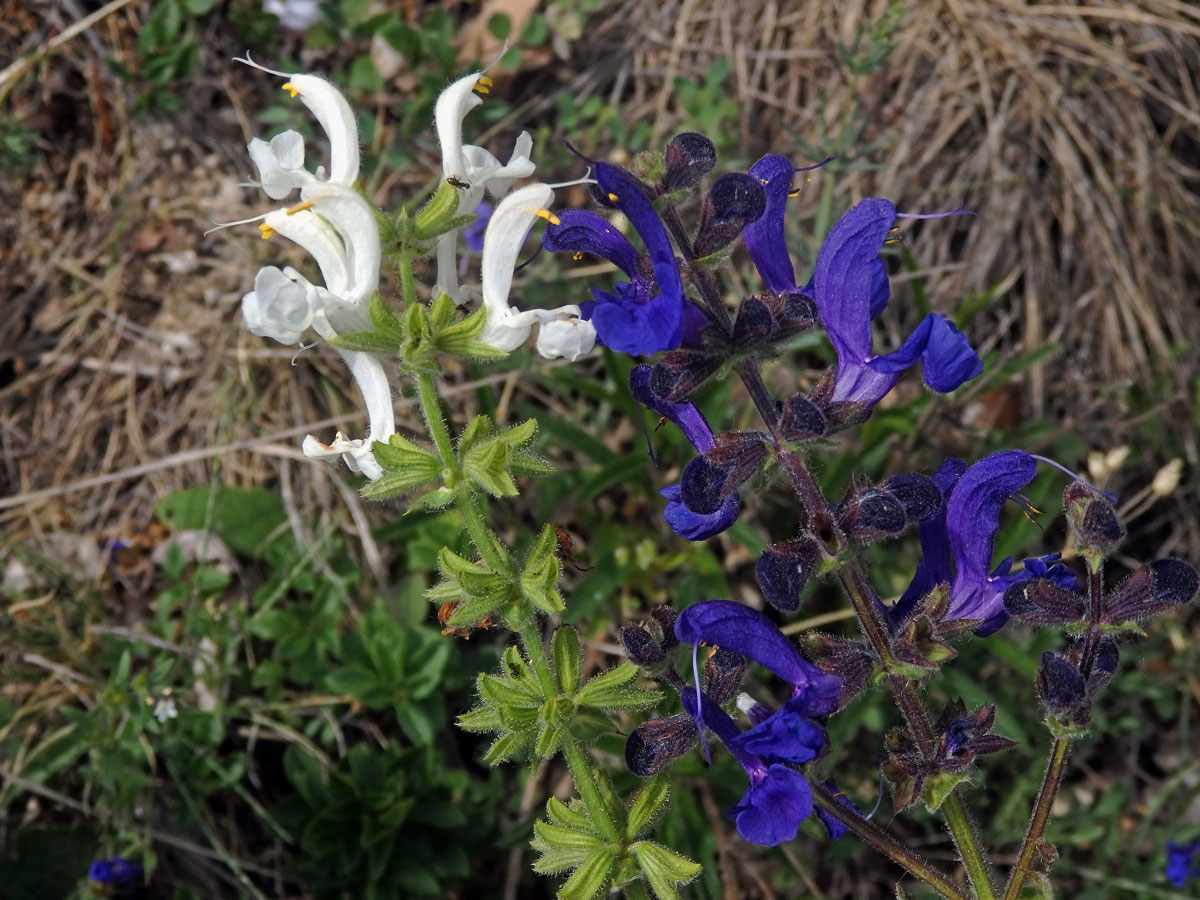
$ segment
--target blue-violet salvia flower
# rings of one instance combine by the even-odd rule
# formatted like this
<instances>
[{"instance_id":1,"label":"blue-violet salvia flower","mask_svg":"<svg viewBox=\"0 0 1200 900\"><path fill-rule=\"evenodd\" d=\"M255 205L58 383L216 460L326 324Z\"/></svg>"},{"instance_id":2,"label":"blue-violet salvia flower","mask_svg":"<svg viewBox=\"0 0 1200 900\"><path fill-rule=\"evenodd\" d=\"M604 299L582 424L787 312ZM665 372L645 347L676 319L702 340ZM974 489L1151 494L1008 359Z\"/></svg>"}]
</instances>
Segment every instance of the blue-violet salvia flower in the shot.
<instances>
[{"instance_id":1,"label":"blue-violet salvia flower","mask_svg":"<svg viewBox=\"0 0 1200 900\"><path fill-rule=\"evenodd\" d=\"M766 155L752 166L748 173L759 180L764 187L766 206L761 217L746 226L742 234L749 255L763 281L772 292L782 294L798 290L792 265L786 245L784 226L787 201L794 172L793 164L785 157L778 155Z\"/></svg>"},{"instance_id":2,"label":"blue-violet salvia flower","mask_svg":"<svg viewBox=\"0 0 1200 900\"><path fill-rule=\"evenodd\" d=\"M1183 888L1187 881L1192 878L1200 879L1200 837L1188 843L1178 844L1173 841L1167 841L1167 861L1165 873L1168 880L1175 888Z\"/></svg>"},{"instance_id":3,"label":"blue-violet salvia flower","mask_svg":"<svg viewBox=\"0 0 1200 900\"><path fill-rule=\"evenodd\" d=\"M671 402L655 393L651 387L651 366L636 366L631 372L629 383L631 395L637 401L675 424L698 452L703 453L714 447L713 433L702 413L690 402ZM713 513L703 514L690 509L683 503L681 485L675 484L662 488L660 494L668 501L663 515L673 530L682 537L694 541L705 540L726 530L737 519L741 500L736 492L723 500Z\"/></svg>"},{"instance_id":4,"label":"blue-violet salvia flower","mask_svg":"<svg viewBox=\"0 0 1200 900\"><path fill-rule=\"evenodd\" d=\"M982 372L982 361L956 327L942 314L929 314L900 348L889 355L873 354L871 320L885 308L890 291L885 266L878 254L897 216L892 203L874 197L858 203L834 225L818 253L811 286L818 311L838 357L832 399L873 405L890 391L902 372L920 360L926 385L939 392L949 392Z\"/></svg>"},{"instance_id":5,"label":"blue-violet salvia flower","mask_svg":"<svg viewBox=\"0 0 1200 900\"><path fill-rule=\"evenodd\" d=\"M920 526L919 532L924 558L910 586L892 611L893 622L902 620L919 598L939 584L948 585L949 603L943 621L964 620L978 622L974 633L985 637L998 629L1009 619L1003 603L1004 591L1012 584L1032 577L1047 577L1066 588L1075 588L1075 577L1068 568L1057 562L1057 555L1026 560L1023 571L1011 572L1011 559L1005 559L993 568L992 557L1002 508L1006 502L1028 484L1036 474L1036 460L1025 451L1012 450L995 453L966 468L957 459L944 463L932 477L947 498L944 508Z\"/></svg>"},{"instance_id":6,"label":"blue-violet salvia flower","mask_svg":"<svg viewBox=\"0 0 1200 900\"><path fill-rule=\"evenodd\" d=\"M665 228L637 180L618 166L600 161L595 167L595 177L599 187L626 217L645 245L653 275L653 282L638 266L639 256L629 241L598 215L577 211L561 214L559 224L548 227L543 240L544 247L554 252L582 252L600 256L618 265L631 280L615 285L613 294L594 288L594 302L582 304L583 314L593 322L600 342L612 349L632 355L649 354L678 347L682 339L686 305L680 273L671 243Z\"/></svg>"},{"instance_id":7,"label":"blue-violet salvia flower","mask_svg":"<svg viewBox=\"0 0 1200 900\"><path fill-rule=\"evenodd\" d=\"M107 859L93 861L89 868L88 877L91 882L103 888L116 889L132 887L143 877L143 870L141 866L128 859L121 857L114 857Z\"/></svg>"}]
</instances>

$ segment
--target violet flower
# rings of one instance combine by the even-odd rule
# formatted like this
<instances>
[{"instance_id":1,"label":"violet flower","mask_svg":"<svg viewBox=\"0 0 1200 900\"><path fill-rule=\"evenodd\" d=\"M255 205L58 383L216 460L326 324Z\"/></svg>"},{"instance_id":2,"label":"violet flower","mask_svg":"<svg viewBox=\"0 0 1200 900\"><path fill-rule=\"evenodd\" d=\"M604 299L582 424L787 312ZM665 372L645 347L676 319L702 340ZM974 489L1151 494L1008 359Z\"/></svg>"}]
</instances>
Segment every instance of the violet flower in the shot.
<instances>
[{"instance_id":1,"label":"violet flower","mask_svg":"<svg viewBox=\"0 0 1200 900\"><path fill-rule=\"evenodd\" d=\"M759 662L793 686L793 697L742 734L729 716L705 695L685 689L680 693L686 710L698 723L716 734L746 772L750 783L741 801L728 812L743 839L770 847L794 839L801 822L813 812L812 791L802 773L789 766L813 760L825 746L824 730L811 718L833 712L840 692L840 679L823 672L804 659L781 632L760 612L730 601L710 601L694 605L679 615L674 626L677 639L688 644L709 643Z\"/></svg>"},{"instance_id":2,"label":"violet flower","mask_svg":"<svg viewBox=\"0 0 1200 900\"><path fill-rule=\"evenodd\" d=\"M946 461L932 477L947 499L941 510L919 526L919 534L924 558L907 590L888 614L894 624L903 621L923 596L939 584L948 585L949 603L942 621L968 620L979 623L973 630L982 637L997 631L1009 619L1003 603L1004 591L1012 584L1034 577L1046 577L1066 588L1075 588L1075 575L1058 561L1058 555L1026 559L1023 571L1011 572L1011 557L992 567L991 563L1001 510L1008 499L1025 487L1036 475L1036 459L1021 450L1008 450L985 457L968 468L959 460Z\"/></svg>"},{"instance_id":3,"label":"violet flower","mask_svg":"<svg viewBox=\"0 0 1200 900\"><path fill-rule=\"evenodd\" d=\"M1175 888L1183 888L1187 881L1192 878L1200 879L1200 861L1196 860L1200 852L1200 837L1188 843L1178 845L1173 841L1167 841L1167 863L1165 873L1168 880Z\"/></svg>"},{"instance_id":4,"label":"violet flower","mask_svg":"<svg viewBox=\"0 0 1200 900\"><path fill-rule=\"evenodd\" d=\"M107 891L119 890L132 887L143 878L143 867L128 859L121 857L114 857L107 859L93 861L89 868L88 879L96 885Z\"/></svg>"},{"instance_id":5,"label":"violet flower","mask_svg":"<svg viewBox=\"0 0 1200 900\"><path fill-rule=\"evenodd\" d=\"M753 263L766 286L778 295L799 290L795 282L795 275L786 245L784 223L787 201L795 168L787 158L779 155L766 155L752 166L748 173L759 180L764 187L766 205L762 216L746 226L742 234L744 243Z\"/></svg>"},{"instance_id":6,"label":"violet flower","mask_svg":"<svg viewBox=\"0 0 1200 900\"><path fill-rule=\"evenodd\" d=\"M674 251L665 228L637 180L618 166L602 162L595 165L595 176L599 188L626 217L646 247L652 277L639 266L640 256L630 242L599 215L583 210L566 210L546 229L542 244L552 252L577 252L600 256L616 264L631 280L614 285L613 294L593 288L594 301L581 304L584 317L593 321L599 341L612 349L632 355L653 353L678 347L683 337L686 301Z\"/></svg>"},{"instance_id":7,"label":"violet flower","mask_svg":"<svg viewBox=\"0 0 1200 900\"><path fill-rule=\"evenodd\" d=\"M948 393L982 372L982 361L950 320L939 314L929 314L899 349L887 355L874 355L871 322L886 306L890 291L885 266L878 254L897 216L892 203L873 197L858 203L835 224L819 250L811 286L820 316L838 356L832 400L875 404L892 389L902 372L921 360L925 383L936 392Z\"/></svg>"},{"instance_id":8,"label":"violet flower","mask_svg":"<svg viewBox=\"0 0 1200 900\"><path fill-rule=\"evenodd\" d=\"M644 365L635 368L630 372L629 388L634 399L675 424L700 454L713 448L715 444L712 431L702 413L691 402L672 402L655 393L650 386L652 367ZM719 503L713 512L706 514L693 511L682 501L682 487L678 483L661 489L660 494L668 501L663 515L673 530L682 537L694 541L705 540L727 529L737 518L740 508L740 499L736 491Z\"/></svg>"}]
</instances>

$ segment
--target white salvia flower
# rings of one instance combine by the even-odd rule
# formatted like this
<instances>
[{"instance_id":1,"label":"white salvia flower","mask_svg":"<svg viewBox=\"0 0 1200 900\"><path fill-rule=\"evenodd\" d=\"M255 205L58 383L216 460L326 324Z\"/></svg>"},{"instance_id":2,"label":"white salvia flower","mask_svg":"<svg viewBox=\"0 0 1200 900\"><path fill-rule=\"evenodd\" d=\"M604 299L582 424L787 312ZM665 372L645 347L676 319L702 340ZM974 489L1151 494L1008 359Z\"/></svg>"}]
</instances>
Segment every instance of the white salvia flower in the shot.
<instances>
[{"instance_id":1,"label":"white salvia flower","mask_svg":"<svg viewBox=\"0 0 1200 900\"><path fill-rule=\"evenodd\" d=\"M352 188L333 183L313 182L301 189L302 208L311 205L312 210L329 223L341 238L350 279L344 290L335 291L347 304L358 305L369 299L378 288L381 248L376 215L370 204Z\"/></svg>"},{"instance_id":2,"label":"white salvia flower","mask_svg":"<svg viewBox=\"0 0 1200 900\"><path fill-rule=\"evenodd\" d=\"M528 338L535 323L552 329L544 338L539 334L538 349L547 358L565 356L572 360L591 350L595 340L595 332L591 324L579 320L580 311L577 306L565 306L555 310L531 310L520 312L509 306L508 299L517 258L531 229L538 218L555 218L546 208L553 198L553 190L546 184L533 184L510 193L494 211L485 231L481 262L481 286L487 321L480 342L506 352L515 349Z\"/></svg>"},{"instance_id":3,"label":"white salvia flower","mask_svg":"<svg viewBox=\"0 0 1200 900\"><path fill-rule=\"evenodd\" d=\"M178 717L178 709L175 701L170 695L164 695L155 702L153 713L154 718L161 724Z\"/></svg>"},{"instance_id":4,"label":"white salvia flower","mask_svg":"<svg viewBox=\"0 0 1200 900\"><path fill-rule=\"evenodd\" d=\"M299 344L302 333L312 326L314 315L322 306L315 287L291 267L284 271L272 266L260 269L255 279L254 290L244 295L242 302L242 311L248 330L254 335L271 338L284 344Z\"/></svg>"},{"instance_id":5,"label":"white salvia flower","mask_svg":"<svg viewBox=\"0 0 1200 900\"><path fill-rule=\"evenodd\" d=\"M282 88L301 100L311 111L326 134L330 143L330 165L328 181L348 186L359 177L360 152L357 125L353 111L343 95L334 85L319 76L300 73L290 74L267 68L247 58L237 60L255 68L288 79Z\"/></svg>"},{"instance_id":6,"label":"white salvia flower","mask_svg":"<svg viewBox=\"0 0 1200 900\"><path fill-rule=\"evenodd\" d=\"M527 131L518 136L508 163L503 165L486 149L472 145L463 145L462 152L465 160L466 178L473 192L478 190L480 195L484 189L498 200L508 193L515 181L532 175L536 167L529 157L532 150L532 138ZM478 196L474 204L469 207L474 209L482 197ZM469 204L460 201L460 209Z\"/></svg>"},{"instance_id":7,"label":"white salvia flower","mask_svg":"<svg viewBox=\"0 0 1200 900\"><path fill-rule=\"evenodd\" d=\"M281 200L296 189L311 181L317 180L317 176L304 168L305 148L303 138L298 132L290 130L274 136L269 142L256 137L246 147L259 172L259 184L268 196L276 200Z\"/></svg>"}]
</instances>

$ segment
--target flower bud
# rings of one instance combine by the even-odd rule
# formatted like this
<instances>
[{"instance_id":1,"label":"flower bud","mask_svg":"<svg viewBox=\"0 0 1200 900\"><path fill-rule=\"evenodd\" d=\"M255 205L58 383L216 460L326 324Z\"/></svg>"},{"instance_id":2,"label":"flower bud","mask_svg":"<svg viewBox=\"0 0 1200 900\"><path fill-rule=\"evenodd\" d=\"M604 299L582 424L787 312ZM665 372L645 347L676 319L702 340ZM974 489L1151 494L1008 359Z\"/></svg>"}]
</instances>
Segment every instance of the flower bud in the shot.
<instances>
[{"instance_id":1,"label":"flower bud","mask_svg":"<svg viewBox=\"0 0 1200 900\"><path fill-rule=\"evenodd\" d=\"M723 705L733 699L738 694L747 665L746 659L738 654L718 647L705 661L705 692L713 702Z\"/></svg>"},{"instance_id":2,"label":"flower bud","mask_svg":"<svg viewBox=\"0 0 1200 900\"><path fill-rule=\"evenodd\" d=\"M760 218L766 206L765 190L758 180L745 173L731 173L719 177L705 197L694 247L695 256L702 258L709 256L725 248L738 238L746 225Z\"/></svg>"},{"instance_id":3,"label":"flower bud","mask_svg":"<svg viewBox=\"0 0 1200 900\"><path fill-rule=\"evenodd\" d=\"M1200 577L1190 565L1174 559L1165 559L1152 562L1133 573L1112 592L1104 598L1102 620L1109 624L1139 622L1189 602L1197 593Z\"/></svg>"},{"instance_id":4,"label":"flower bud","mask_svg":"<svg viewBox=\"0 0 1200 900\"><path fill-rule=\"evenodd\" d=\"M1048 651L1043 654L1037 677L1038 695L1048 714L1055 719L1070 723L1084 725L1091 718L1084 679L1075 664L1061 655Z\"/></svg>"},{"instance_id":5,"label":"flower bud","mask_svg":"<svg viewBox=\"0 0 1200 900\"><path fill-rule=\"evenodd\" d=\"M943 499L942 494L935 483L928 477L913 473L901 473L887 480L882 486L899 501L908 520L915 522L923 521L933 516L941 506Z\"/></svg>"},{"instance_id":6,"label":"flower bud","mask_svg":"<svg viewBox=\"0 0 1200 900\"><path fill-rule=\"evenodd\" d=\"M756 563L756 574L759 586L765 599L774 607L782 611L792 612L798 608L803 590L816 569L820 559L820 555L816 542L809 537L798 540L770 545Z\"/></svg>"},{"instance_id":7,"label":"flower bud","mask_svg":"<svg viewBox=\"0 0 1200 900\"><path fill-rule=\"evenodd\" d=\"M868 487L853 494L841 505L837 515L839 524L852 541L866 543L899 534L907 525L907 516L904 508L895 495L885 489Z\"/></svg>"},{"instance_id":8,"label":"flower bud","mask_svg":"<svg viewBox=\"0 0 1200 900\"><path fill-rule=\"evenodd\" d=\"M1082 555L1095 565L1101 557L1115 550L1125 538L1126 532L1110 499L1089 486L1080 482L1073 482L1065 489L1063 500L1067 517L1074 530L1076 544Z\"/></svg>"},{"instance_id":9,"label":"flower bud","mask_svg":"<svg viewBox=\"0 0 1200 900\"><path fill-rule=\"evenodd\" d=\"M620 640L630 661L641 668L649 668L657 665L665 659L666 655L665 648L643 626L636 624L627 624L620 629Z\"/></svg>"},{"instance_id":10,"label":"flower bud","mask_svg":"<svg viewBox=\"0 0 1200 900\"><path fill-rule=\"evenodd\" d=\"M784 403L780 426L783 436L790 441L804 441L823 435L827 429L826 419L819 407L808 398L802 395L795 395Z\"/></svg>"},{"instance_id":11,"label":"flower bud","mask_svg":"<svg viewBox=\"0 0 1200 900\"><path fill-rule=\"evenodd\" d=\"M716 148L712 141L704 135L696 132L684 132L673 137L666 147L664 157L666 170L661 182L663 190L668 193L695 187L703 177L714 167L716 159Z\"/></svg>"},{"instance_id":12,"label":"flower bud","mask_svg":"<svg viewBox=\"0 0 1200 900\"><path fill-rule=\"evenodd\" d=\"M1086 597L1065 589L1046 579L1028 579L1011 584L1005 592L1003 600L1004 606L1009 615L1033 625L1064 625L1081 621L1086 617L1087 611Z\"/></svg>"},{"instance_id":13,"label":"flower bud","mask_svg":"<svg viewBox=\"0 0 1200 900\"><path fill-rule=\"evenodd\" d=\"M628 737L625 750L626 763L632 773L641 777L649 777L688 752L699 742L699 734L691 717L686 712L662 718L649 720L640 724Z\"/></svg>"}]
</instances>

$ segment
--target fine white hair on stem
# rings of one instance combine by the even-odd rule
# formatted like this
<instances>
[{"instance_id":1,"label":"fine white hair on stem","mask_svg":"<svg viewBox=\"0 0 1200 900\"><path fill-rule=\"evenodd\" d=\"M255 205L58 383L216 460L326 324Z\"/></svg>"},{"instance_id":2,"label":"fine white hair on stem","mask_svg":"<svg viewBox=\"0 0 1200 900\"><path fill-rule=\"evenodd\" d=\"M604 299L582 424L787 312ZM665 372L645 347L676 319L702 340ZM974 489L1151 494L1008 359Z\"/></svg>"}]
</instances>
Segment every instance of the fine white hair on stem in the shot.
<instances>
[{"instance_id":1,"label":"fine white hair on stem","mask_svg":"<svg viewBox=\"0 0 1200 900\"><path fill-rule=\"evenodd\" d=\"M244 57L234 57L233 60L267 73L281 77L288 78L294 73L287 73L264 66L254 61L251 57L248 51Z\"/></svg>"}]
</instances>

